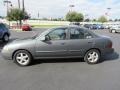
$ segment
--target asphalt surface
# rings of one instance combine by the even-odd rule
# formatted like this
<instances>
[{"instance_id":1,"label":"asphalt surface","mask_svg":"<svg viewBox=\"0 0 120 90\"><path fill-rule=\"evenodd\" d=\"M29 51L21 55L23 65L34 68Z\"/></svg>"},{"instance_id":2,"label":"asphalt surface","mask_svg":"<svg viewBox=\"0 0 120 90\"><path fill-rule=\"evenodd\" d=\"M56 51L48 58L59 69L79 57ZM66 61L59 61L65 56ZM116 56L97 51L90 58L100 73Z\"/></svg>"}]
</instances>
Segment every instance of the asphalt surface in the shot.
<instances>
[{"instance_id":1,"label":"asphalt surface","mask_svg":"<svg viewBox=\"0 0 120 90\"><path fill-rule=\"evenodd\" d=\"M13 61L5 60L0 56L0 90L120 90L120 57L119 59L120 51L120 34L113 34L108 32L108 30L99 30L93 32L103 35L109 36L113 42L113 46L115 49L115 53L112 53L114 54L103 57L102 58L103 62L100 63L95 65L88 65L87 63L83 62L79 59L63 59L56 61L58 60L45 60L39 61L41 60L36 60L33 64L33 65L26 67L20 67L16 65ZM36 29L36 30L29 32L27 32L11 31L12 36L11 37L11 41L18 38L24 38L33 36L45 30ZM5 43L0 42L0 48L2 48L5 44Z\"/></svg>"}]
</instances>

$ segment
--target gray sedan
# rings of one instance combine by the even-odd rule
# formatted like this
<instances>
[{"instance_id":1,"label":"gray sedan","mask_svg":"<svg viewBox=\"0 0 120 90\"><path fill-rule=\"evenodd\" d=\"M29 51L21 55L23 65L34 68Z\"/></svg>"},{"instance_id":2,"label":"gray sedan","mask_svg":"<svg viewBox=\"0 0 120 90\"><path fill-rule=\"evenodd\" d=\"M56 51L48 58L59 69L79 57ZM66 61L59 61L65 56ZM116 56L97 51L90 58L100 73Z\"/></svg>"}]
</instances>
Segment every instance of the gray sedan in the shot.
<instances>
[{"instance_id":1,"label":"gray sedan","mask_svg":"<svg viewBox=\"0 0 120 90\"><path fill-rule=\"evenodd\" d=\"M81 27L75 26L62 26L64 27L60 27L49 29L40 34L37 35L33 37L20 40L16 40L9 43L5 46L4 47L2 51L2 55L5 59L9 59L14 60L17 64L21 66L25 66L30 65L31 62L36 59L45 59L64 58L84 58L85 61L89 64L95 64L99 62L102 55L109 54L114 52L114 50L112 47L112 43L109 37L96 35L92 32Z\"/></svg>"}]
</instances>

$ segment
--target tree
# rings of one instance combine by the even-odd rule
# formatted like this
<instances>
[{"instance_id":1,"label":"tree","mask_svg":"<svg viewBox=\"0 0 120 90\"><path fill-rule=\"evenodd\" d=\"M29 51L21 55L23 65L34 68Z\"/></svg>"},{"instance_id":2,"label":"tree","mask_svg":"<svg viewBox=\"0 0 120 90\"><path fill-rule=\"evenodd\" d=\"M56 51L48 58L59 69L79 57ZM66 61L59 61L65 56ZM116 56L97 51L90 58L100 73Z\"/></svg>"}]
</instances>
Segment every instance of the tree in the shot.
<instances>
[{"instance_id":1,"label":"tree","mask_svg":"<svg viewBox=\"0 0 120 90\"><path fill-rule=\"evenodd\" d=\"M111 22L113 22L113 20L111 19L108 20Z\"/></svg>"},{"instance_id":2,"label":"tree","mask_svg":"<svg viewBox=\"0 0 120 90\"><path fill-rule=\"evenodd\" d=\"M18 21L16 22L20 21L20 26L21 24L21 20L26 19L30 18L29 17L27 13L22 11L23 10L16 8L11 9L8 13L7 18L9 21Z\"/></svg>"},{"instance_id":3,"label":"tree","mask_svg":"<svg viewBox=\"0 0 120 90\"><path fill-rule=\"evenodd\" d=\"M118 19L113 20L116 22L120 20Z\"/></svg>"},{"instance_id":4,"label":"tree","mask_svg":"<svg viewBox=\"0 0 120 90\"><path fill-rule=\"evenodd\" d=\"M98 20L98 21L103 23L108 21L106 17L105 16L101 16Z\"/></svg>"},{"instance_id":5,"label":"tree","mask_svg":"<svg viewBox=\"0 0 120 90\"><path fill-rule=\"evenodd\" d=\"M91 21L95 22L98 20L94 19Z\"/></svg>"},{"instance_id":6,"label":"tree","mask_svg":"<svg viewBox=\"0 0 120 90\"><path fill-rule=\"evenodd\" d=\"M87 22L90 22L90 19L88 18L83 21Z\"/></svg>"},{"instance_id":7,"label":"tree","mask_svg":"<svg viewBox=\"0 0 120 90\"><path fill-rule=\"evenodd\" d=\"M0 18L3 18L1 15Z\"/></svg>"},{"instance_id":8,"label":"tree","mask_svg":"<svg viewBox=\"0 0 120 90\"><path fill-rule=\"evenodd\" d=\"M68 12L66 16L66 20L72 22L80 22L84 20L84 17L82 13L72 12Z\"/></svg>"}]
</instances>

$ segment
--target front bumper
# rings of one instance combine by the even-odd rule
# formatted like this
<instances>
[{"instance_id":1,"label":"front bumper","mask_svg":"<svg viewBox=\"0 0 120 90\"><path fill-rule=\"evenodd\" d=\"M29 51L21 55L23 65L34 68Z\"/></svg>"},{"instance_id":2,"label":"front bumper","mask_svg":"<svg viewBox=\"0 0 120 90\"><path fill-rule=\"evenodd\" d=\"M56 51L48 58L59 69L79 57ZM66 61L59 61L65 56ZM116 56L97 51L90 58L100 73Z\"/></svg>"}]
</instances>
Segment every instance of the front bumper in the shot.
<instances>
[{"instance_id":1,"label":"front bumper","mask_svg":"<svg viewBox=\"0 0 120 90\"><path fill-rule=\"evenodd\" d=\"M2 57L6 60L12 60L12 56L10 52L8 51L9 52L2 50L1 53Z\"/></svg>"}]
</instances>

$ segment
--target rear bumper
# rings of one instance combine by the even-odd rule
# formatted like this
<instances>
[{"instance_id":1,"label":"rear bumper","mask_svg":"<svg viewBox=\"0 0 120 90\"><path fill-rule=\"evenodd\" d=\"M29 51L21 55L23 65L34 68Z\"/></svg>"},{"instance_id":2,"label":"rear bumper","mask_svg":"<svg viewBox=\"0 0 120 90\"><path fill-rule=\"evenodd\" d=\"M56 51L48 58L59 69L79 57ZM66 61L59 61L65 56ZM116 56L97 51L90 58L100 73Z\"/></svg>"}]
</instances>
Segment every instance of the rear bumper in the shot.
<instances>
[{"instance_id":1,"label":"rear bumper","mask_svg":"<svg viewBox=\"0 0 120 90\"><path fill-rule=\"evenodd\" d=\"M102 51L102 55L110 54L114 53L114 49L112 48L106 48L108 49L103 49Z\"/></svg>"}]
</instances>

